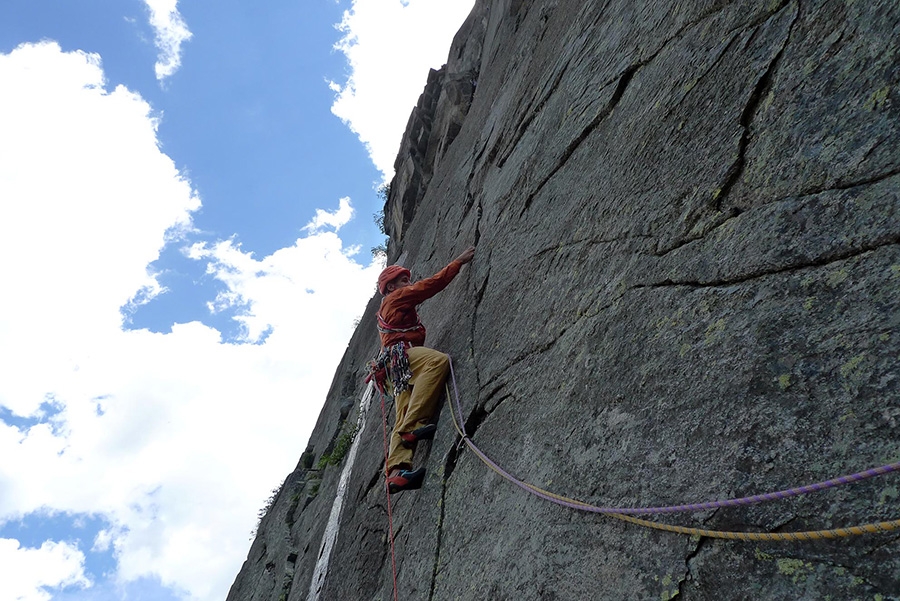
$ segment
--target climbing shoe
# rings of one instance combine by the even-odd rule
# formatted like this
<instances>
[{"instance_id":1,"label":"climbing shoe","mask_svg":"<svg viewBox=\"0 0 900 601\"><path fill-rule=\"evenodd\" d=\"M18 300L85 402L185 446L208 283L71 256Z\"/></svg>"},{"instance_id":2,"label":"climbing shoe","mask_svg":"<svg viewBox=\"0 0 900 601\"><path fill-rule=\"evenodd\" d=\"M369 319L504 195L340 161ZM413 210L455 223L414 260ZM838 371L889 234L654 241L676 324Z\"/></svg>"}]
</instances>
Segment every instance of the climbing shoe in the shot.
<instances>
[{"instance_id":1,"label":"climbing shoe","mask_svg":"<svg viewBox=\"0 0 900 601\"><path fill-rule=\"evenodd\" d=\"M400 434L402 441L402 445L406 448L412 448L420 440L433 440L436 430L436 424L428 424L409 432Z\"/></svg>"},{"instance_id":2,"label":"climbing shoe","mask_svg":"<svg viewBox=\"0 0 900 601\"><path fill-rule=\"evenodd\" d=\"M421 488L425 474L425 468L420 468L416 470L395 470L387 479L389 493L392 494L405 490L413 490Z\"/></svg>"}]
</instances>

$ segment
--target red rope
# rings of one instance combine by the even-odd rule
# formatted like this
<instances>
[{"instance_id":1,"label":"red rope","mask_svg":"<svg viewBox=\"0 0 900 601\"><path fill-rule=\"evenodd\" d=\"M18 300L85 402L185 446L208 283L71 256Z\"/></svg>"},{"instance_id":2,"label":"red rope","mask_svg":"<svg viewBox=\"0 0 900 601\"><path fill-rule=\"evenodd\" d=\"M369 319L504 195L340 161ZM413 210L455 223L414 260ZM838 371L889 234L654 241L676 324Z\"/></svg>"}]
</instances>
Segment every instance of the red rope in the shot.
<instances>
[{"instance_id":1,"label":"red rope","mask_svg":"<svg viewBox=\"0 0 900 601\"><path fill-rule=\"evenodd\" d=\"M392 511L390 494L386 477L385 479L385 489L387 501L387 509L389 528L389 536L391 552L391 558L393 581L393 596L395 601L398 601L397 575L394 539L392 520ZM387 421L385 409L385 395L380 392L381 400L381 406L383 421L383 430L385 463L385 469L387 469L387 463L389 452L387 432Z\"/></svg>"}]
</instances>

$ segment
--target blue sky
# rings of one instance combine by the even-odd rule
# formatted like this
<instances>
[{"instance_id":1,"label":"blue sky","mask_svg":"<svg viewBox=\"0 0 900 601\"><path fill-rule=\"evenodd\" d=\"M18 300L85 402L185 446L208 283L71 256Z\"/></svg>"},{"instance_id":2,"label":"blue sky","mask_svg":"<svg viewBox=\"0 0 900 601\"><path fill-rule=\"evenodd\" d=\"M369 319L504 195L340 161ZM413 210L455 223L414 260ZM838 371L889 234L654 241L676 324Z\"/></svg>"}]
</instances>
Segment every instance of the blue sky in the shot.
<instances>
[{"instance_id":1,"label":"blue sky","mask_svg":"<svg viewBox=\"0 0 900 601\"><path fill-rule=\"evenodd\" d=\"M383 240L371 217L381 207L376 188L390 177L403 128L431 67L439 67L473 2L454 0L299 0L263 3L157 0L6 0L0 4L0 281L0 519L0 598L27 601L223 599L246 554L257 511L298 461L355 322L372 293L381 262L368 251Z\"/></svg>"}]
</instances>

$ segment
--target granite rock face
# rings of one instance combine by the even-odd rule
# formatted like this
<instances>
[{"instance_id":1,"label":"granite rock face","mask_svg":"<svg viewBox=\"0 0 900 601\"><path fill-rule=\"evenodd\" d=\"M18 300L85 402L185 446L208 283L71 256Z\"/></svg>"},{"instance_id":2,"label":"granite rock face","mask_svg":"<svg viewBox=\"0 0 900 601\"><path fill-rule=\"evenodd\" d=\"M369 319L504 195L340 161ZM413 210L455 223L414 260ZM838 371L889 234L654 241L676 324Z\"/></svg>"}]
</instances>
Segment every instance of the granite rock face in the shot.
<instances>
[{"instance_id":1,"label":"granite rock face","mask_svg":"<svg viewBox=\"0 0 900 601\"><path fill-rule=\"evenodd\" d=\"M452 45L446 67L432 73L404 137L386 210L390 262L399 260L419 278L435 272L473 241L478 254L446 291L420 307L430 343L453 357L468 434L480 448L512 474L555 493L603 506L650 506L731 498L794 487L900 460L900 5L895 0L750 2L479 0ZM740 542L667 533L564 508L526 494L491 471L460 442L445 402L434 442L420 444L415 460L429 469L424 489L391 497L399 598L422 600L823 599L900 599L900 532L816 542ZM373 297L339 367L309 447L262 523L228 600L306 600L343 464L336 452L356 424L364 364L377 350ZM392 599L392 577L383 479L382 417L378 398L364 421L327 575L316 587L320 599ZM657 521L716 530L795 531L824 529L900 518L900 479L894 474L802 497L754 506L663 516Z\"/></svg>"}]
</instances>

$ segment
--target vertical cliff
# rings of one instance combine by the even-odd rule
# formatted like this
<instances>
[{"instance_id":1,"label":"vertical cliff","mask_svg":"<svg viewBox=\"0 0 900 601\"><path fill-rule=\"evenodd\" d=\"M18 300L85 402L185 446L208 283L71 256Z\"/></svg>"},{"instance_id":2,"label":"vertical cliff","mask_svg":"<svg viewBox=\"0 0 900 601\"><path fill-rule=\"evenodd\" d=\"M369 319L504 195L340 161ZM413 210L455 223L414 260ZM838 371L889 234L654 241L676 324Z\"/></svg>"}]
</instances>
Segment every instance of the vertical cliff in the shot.
<instances>
[{"instance_id":1,"label":"vertical cliff","mask_svg":"<svg viewBox=\"0 0 900 601\"><path fill-rule=\"evenodd\" d=\"M406 129L386 210L390 262L400 260L417 278L432 274L470 243L478 242L477 257L445 291L420 307L431 345L453 356L468 433L485 452L514 475L556 493L605 506L651 506L739 497L806 484L900 460L900 5L895 0L675 1L479 0L452 45L446 67L432 74ZM421 443L415 460L429 469L424 489L392 496L399 598L428 600L759 599L900 599L900 533L806 542L739 542L655 531L592 513L566 509L528 495L486 468L460 441L445 403L434 443ZM364 387L361 367L377 350L373 298L343 358L308 448L264 519L228 600L307 600ZM384 488L381 412L377 397L361 425L328 572L312 588L320 599L391 599L392 579ZM891 475L775 503L663 516L658 521L717 530L780 532L824 529L900 518L898 475Z\"/></svg>"}]
</instances>

